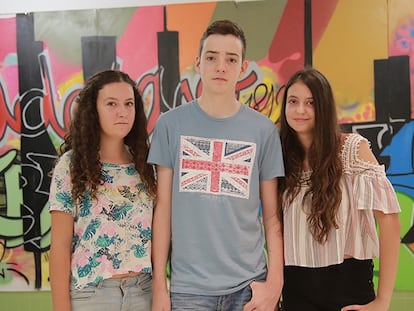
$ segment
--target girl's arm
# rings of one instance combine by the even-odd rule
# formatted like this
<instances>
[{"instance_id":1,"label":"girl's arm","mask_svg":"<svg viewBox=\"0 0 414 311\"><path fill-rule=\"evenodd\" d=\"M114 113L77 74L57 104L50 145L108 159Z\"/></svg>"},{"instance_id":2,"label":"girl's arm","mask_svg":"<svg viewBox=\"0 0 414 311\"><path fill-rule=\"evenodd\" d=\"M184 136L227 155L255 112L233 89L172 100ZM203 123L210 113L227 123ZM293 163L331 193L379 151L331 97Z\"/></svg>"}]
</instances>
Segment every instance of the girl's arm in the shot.
<instances>
[{"instance_id":1,"label":"girl's arm","mask_svg":"<svg viewBox=\"0 0 414 311\"><path fill-rule=\"evenodd\" d=\"M153 276L153 300L152 311L169 311L171 307L170 297L168 292L166 270L171 240L171 218L173 170L169 168L158 165L157 168L157 202L154 210L152 230L152 254Z\"/></svg>"},{"instance_id":2,"label":"girl's arm","mask_svg":"<svg viewBox=\"0 0 414 311\"><path fill-rule=\"evenodd\" d=\"M388 310L389 306L391 302L398 265L400 241L400 223L398 215L397 213L385 214L380 211L374 210L374 215L378 224L379 230L379 279L376 302L378 302L381 306L380 310ZM359 158L373 163L377 163L377 161L366 141L362 141L360 145Z\"/></svg>"},{"instance_id":3,"label":"girl's arm","mask_svg":"<svg viewBox=\"0 0 414 311\"><path fill-rule=\"evenodd\" d=\"M398 265L400 241L400 223L398 214L394 213L386 214L381 211L374 210L374 215L379 227L379 280L376 300L366 305L353 305L342 308L342 311L355 310L363 310L384 311L388 310L390 305L394 287ZM362 160L377 164L377 161L370 148L367 141L360 141L358 157Z\"/></svg>"},{"instance_id":4,"label":"girl's arm","mask_svg":"<svg viewBox=\"0 0 414 311\"><path fill-rule=\"evenodd\" d=\"M378 285L377 296L375 300L366 305L350 305L341 309L341 311L359 310L362 311L387 311L390 307L398 265L398 258L400 242L400 222L397 214L385 214L379 211L374 211L379 227L379 242L380 246L379 265L379 281Z\"/></svg>"},{"instance_id":5,"label":"girl's arm","mask_svg":"<svg viewBox=\"0 0 414 311\"><path fill-rule=\"evenodd\" d=\"M52 293L53 310L58 311L71 311L70 294L70 280L71 258L71 248L73 233L74 221L72 215L59 211L51 211L51 239L50 260L49 265L51 289Z\"/></svg>"},{"instance_id":6,"label":"girl's arm","mask_svg":"<svg viewBox=\"0 0 414 311\"><path fill-rule=\"evenodd\" d=\"M284 262L282 228L280 220L277 214L277 177L270 180L265 180L260 182L260 192L262 207L264 228L268 258L268 270L267 277L265 282L254 282L251 284L252 290L252 300L246 304L243 311L258 310L274 310L277 304L281 294L283 283L283 268Z\"/></svg>"},{"instance_id":7,"label":"girl's arm","mask_svg":"<svg viewBox=\"0 0 414 311\"><path fill-rule=\"evenodd\" d=\"M385 214L378 211L374 211L375 216L379 226L379 243L380 247L379 264L379 279L377 295L377 300L381 301L386 307L384 310L388 310L389 306L391 302L398 265L400 241L400 223L398 214Z\"/></svg>"}]
</instances>

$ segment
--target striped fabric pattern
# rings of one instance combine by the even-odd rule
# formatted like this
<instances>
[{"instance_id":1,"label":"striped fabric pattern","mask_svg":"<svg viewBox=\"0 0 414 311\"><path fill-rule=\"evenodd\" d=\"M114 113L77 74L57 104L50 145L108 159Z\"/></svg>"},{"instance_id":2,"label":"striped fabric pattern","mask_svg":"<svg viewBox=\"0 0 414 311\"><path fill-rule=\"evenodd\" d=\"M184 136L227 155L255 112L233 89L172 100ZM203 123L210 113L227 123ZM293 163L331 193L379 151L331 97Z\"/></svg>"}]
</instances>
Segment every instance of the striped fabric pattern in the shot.
<instances>
[{"instance_id":1,"label":"striped fabric pattern","mask_svg":"<svg viewBox=\"0 0 414 311\"><path fill-rule=\"evenodd\" d=\"M399 204L394 189L386 176L384 166L362 160L358 156L359 145L361 141L366 139L358 134L349 134L346 138L343 146L341 155L344 171L341 182L341 186L343 191L342 200L338 213L338 229L331 230L326 243L321 244L313 239L308 226L306 208L310 203L308 198L302 205L304 195L309 186L306 182L310 178L311 171L302 172L302 183L299 194L288 208L284 207L284 247L285 265L290 265L306 267L325 267L330 265L342 263L344 258L353 257L357 259L369 259L379 257L379 244L373 212L375 210L381 211L386 214L400 212Z\"/></svg>"}]
</instances>

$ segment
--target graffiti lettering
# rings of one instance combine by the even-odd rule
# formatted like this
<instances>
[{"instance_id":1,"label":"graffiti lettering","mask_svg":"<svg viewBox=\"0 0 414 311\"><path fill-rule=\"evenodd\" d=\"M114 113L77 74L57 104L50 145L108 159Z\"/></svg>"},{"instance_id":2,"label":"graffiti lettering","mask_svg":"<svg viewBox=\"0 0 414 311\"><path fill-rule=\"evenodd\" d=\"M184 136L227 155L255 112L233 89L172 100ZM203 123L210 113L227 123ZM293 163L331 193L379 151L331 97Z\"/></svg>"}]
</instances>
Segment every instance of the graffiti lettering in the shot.
<instances>
[{"instance_id":1,"label":"graffiti lettering","mask_svg":"<svg viewBox=\"0 0 414 311\"><path fill-rule=\"evenodd\" d=\"M387 170L387 174L391 175L400 174L414 174L413 165L414 161L413 146L404 142L413 141L414 137L414 121L411 121L403 126L393 138L390 144L384 148L380 155L385 156L390 156L390 162L389 166ZM411 185L414 185L412 182Z\"/></svg>"},{"instance_id":2,"label":"graffiti lettering","mask_svg":"<svg viewBox=\"0 0 414 311\"><path fill-rule=\"evenodd\" d=\"M51 80L50 68L47 66L43 66L43 81L44 85L43 89L32 89L22 95L21 99L11 104L7 94L4 81L0 74L0 140L4 139L7 128L11 129L16 133L20 133L22 123L27 122L26 118L22 120L21 115L25 116L26 112L20 113L20 101L24 98L31 98L32 102L29 104L33 104L33 99L38 98L42 103L42 116L45 127L50 126L58 137L63 137L67 130L70 123L71 110L73 106L76 97L83 85L76 85L71 88L62 96L63 100L61 104L63 108L63 113L60 114L56 112L57 103L53 94ZM25 123L30 127L35 126L39 126L39 124L35 125ZM60 118L61 122L58 121ZM49 62L44 63L49 64Z\"/></svg>"},{"instance_id":3,"label":"graffiti lettering","mask_svg":"<svg viewBox=\"0 0 414 311\"><path fill-rule=\"evenodd\" d=\"M147 127L149 134L153 131L157 119L160 113L161 98L160 95L160 71L161 70L157 69L153 72L148 72L141 77L137 82L137 87L140 91L142 95L144 103L145 109L147 112L148 123Z\"/></svg>"},{"instance_id":4,"label":"graffiti lettering","mask_svg":"<svg viewBox=\"0 0 414 311\"><path fill-rule=\"evenodd\" d=\"M23 244L23 234L22 230L23 226L23 220L21 216L21 212L20 207L22 203L22 193L20 183L21 168L16 159L17 154L17 150L10 150L0 158L0 174L4 177L6 192L6 215L0 215L0 238L5 240L5 247L10 248L19 246Z\"/></svg>"},{"instance_id":5,"label":"graffiti lettering","mask_svg":"<svg viewBox=\"0 0 414 311\"><path fill-rule=\"evenodd\" d=\"M1 75L0 76L0 140L2 140L5 134L7 127L12 128L16 132L20 132L20 126L21 122L20 117L20 105L18 101L11 104L9 99L7 93L6 85Z\"/></svg>"},{"instance_id":6,"label":"graffiti lettering","mask_svg":"<svg viewBox=\"0 0 414 311\"><path fill-rule=\"evenodd\" d=\"M245 104L267 116L270 117L273 115L277 106L275 90L273 85L269 86L263 83L259 83L261 84L257 85L253 92L248 98ZM278 120L272 120L276 122Z\"/></svg>"}]
</instances>

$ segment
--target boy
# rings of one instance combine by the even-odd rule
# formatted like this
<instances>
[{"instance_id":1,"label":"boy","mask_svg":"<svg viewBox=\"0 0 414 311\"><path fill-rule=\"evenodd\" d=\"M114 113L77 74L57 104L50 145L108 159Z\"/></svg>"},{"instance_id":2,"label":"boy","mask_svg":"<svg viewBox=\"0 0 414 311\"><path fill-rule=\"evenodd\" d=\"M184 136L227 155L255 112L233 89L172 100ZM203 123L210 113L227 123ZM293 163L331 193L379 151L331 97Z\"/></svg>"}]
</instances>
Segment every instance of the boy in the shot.
<instances>
[{"instance_id":1,"label":"boy","mask_svg":"<svg viewBox=\"0 0 414 311\"><path fill-rule=\"evenodd\" d=\"M246 43L243 31L231 21L221 20L211 24L201 38L200 49L195 65L203 84L201 96L193 102L183 105L160 116L154 131L148 161L157 165L158 189L153 221L153 310L243 310L274 310L281 292L283 279L283 248L281 224L277 216L277 177L284 175L279 136L274 124L265 116L239 103L235 97L236 82L246 71L248 63L245 59ZM171 246L171 298L168 292L165 269ZM268 254L267 267L264 251L264 239L259 211L259 199L262 205L264 229Z\"/></svg>"}]
</instances>

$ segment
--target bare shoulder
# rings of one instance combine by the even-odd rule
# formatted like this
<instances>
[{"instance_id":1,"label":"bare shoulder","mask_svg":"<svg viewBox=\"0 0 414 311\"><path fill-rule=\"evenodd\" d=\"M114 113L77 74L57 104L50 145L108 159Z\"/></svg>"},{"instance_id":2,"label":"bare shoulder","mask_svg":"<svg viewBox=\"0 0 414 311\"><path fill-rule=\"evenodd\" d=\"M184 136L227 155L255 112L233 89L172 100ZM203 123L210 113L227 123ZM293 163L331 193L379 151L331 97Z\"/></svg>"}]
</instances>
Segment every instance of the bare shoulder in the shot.
<instances>
[{"instance_id":1,"label":"bare shoulder","mask_svg":"<svg viewBox=\"0 0 414 311\"><path fill-rule=\"evenodd\" d=\"M365 139L360 141L358 151L358 156L361 160L377 164L378 163L376 158L371 150L369 142Z\"/></svg>"},{"instance_id":2,"label":"bare shoulder","mask_svg":"<svg viewBox=\"0 0 414 311\"><path fill-rule=\"evenodd\" d=\"M371 149L369 140L359 134L353 133L342 133L341 136L341 140L342 150L347 149L350 154L350 156L354 158L363 162L367 162L373 164L378 164L377 160Z\"/></svg>"}]
</instances>

